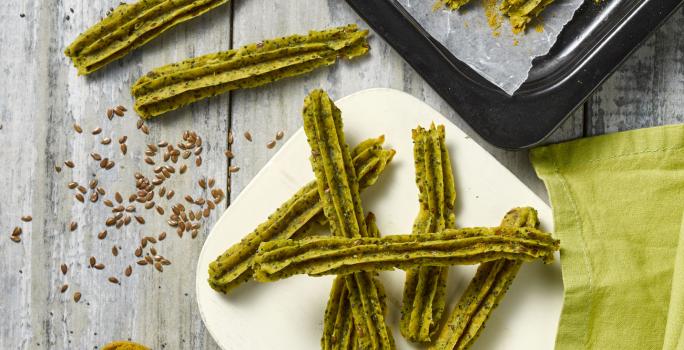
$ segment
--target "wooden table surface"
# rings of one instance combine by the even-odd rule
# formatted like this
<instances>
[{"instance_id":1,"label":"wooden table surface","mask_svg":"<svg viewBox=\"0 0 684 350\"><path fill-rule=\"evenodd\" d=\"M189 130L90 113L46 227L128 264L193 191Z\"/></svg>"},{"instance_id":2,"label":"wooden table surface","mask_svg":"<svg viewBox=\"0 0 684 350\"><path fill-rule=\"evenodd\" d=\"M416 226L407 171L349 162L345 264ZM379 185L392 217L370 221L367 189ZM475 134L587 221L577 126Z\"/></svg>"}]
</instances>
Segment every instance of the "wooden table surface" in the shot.
<instances>
[{"instance_id":1,"label":"wooden table surface","mask_svg":"<svg viewBox=\"0 0 684 350\"><path fill-rule=\"evenodd\" d=\"M338 98L365 88L390 87L416 95L462 127L458 117L437 95L378 35L371 39L372 53L367 57L254 90L241 91L207 100L148 123L149 136L137 129L134 111L108 121L104 111L115 105L133 106L128 87L141 75L156 66L281 35L354 22L364 24L343 1L301 0L276 1L260 0L238 1L176 28L141 49L89 77L78 77L62 51L79 33L105 15L119 0L59 0L55 1L15 0L0 2L0 67L4 76L0 89L0 184L4 198L0 203L0 318L0 349L94 349L114 339L133 339L156 349L217 349L200 318L195 300L195 262L205 237L229 202L224 200L203 222L195 240L188 233L181 238L166 223L171 205L184 201L183 196L210 196L196 183L202 178L210 178L233 199L276 151L265 146L281 129L287 137L301 126L300 111L303 98L310 89L322 87ZM684 13L681 9L653 36L550 139L557 141L636 128L684 122ZM164 185L177 193L171 200L157 199L165 215L138 206L135 213L145 218L145 224L133 221L120 229L105 227L104 219L113 214L102 202L119 191L127 198L135 189L135 171L153 177L153 166L144 163L146 144L162 142L179 143L185 130L195 131L203 139L202 166L195 166L195 156L178 162L188 164L187 174L174 174ZM546 193L529 165L526 152L508 152L485 147L543 197ZM137 266L134 251L144 236L157 236L165 230L169 237L151 246L173 263L160 272L149 266ZM80 202L73 198L78 189L68 189L69 181L86 186L94 178L107 193L96 202ZM93 151L117 163L111 170L104 170L89 156ZM235 133L234 158L230 163L224 154L229 129ZM10 241L10 233L16 225L23 229L21 244ZM127 135L128 154L122 156L117 139ZM105 267L101 270L89 267L90 256ZM229 177L229 165L240 167L240 171ZM79 135L72 127L76 122L85 130ZM124 277L124 269L131 264L133 275ZM22 215L32 215L32 222L20 222ZM250 132L254 142L245 141L242 133ZM73 301L75 291L83 294L78 304ZM62 164L69 159L75 163L73 170ZM90 133L98 126L104 130L98 136ZM100 143L107 136L113 140L108 146ZM108 277L115 276L121 284L109 283ZM108 232L105 239L96 237L105 228ZM118 256L113 255L112 246L121 247ZM65 275L59 269L63 263L69 268ZM66 293L59 292L62 285L69 284ZM72 221L79 226L71 232Z\"/></svg>"}]
</instances>

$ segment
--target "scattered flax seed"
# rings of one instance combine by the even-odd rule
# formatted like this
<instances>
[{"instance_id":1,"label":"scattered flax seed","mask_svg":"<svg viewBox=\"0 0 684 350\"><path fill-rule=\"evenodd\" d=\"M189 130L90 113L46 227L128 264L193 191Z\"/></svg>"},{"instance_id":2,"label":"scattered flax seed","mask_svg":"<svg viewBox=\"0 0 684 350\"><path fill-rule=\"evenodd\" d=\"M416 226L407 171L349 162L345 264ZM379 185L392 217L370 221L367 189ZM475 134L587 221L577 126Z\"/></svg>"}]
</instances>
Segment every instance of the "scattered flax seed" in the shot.
<instances>
[{"instance_id":1,"label":"scattered flax seed","mask_svg":"<svg viewBox=\"0 0 684 350\"><path fill-rule=\"evenodd\" d=\"M136 123L136 125L137 129L141 129L142 125L143 127L144 121L143 119L138 119Z\"/></svg>"},{"instance_id":2,"label":"scattered flax seed","mask_svg":"<svg viewBox=\"0 0 684 350\"><path fill-rule=\"evenodd\" d=\"M208 180L208 184L209 188L212 188L215 184L215 179L213 178L211 178Z\"/></svg>"},{"instance_id":3,"label":"scattered flax seed","mask_svg":"<svg viewBox=\"0 0 684 350\"><path fill-rule=\"evenodd\" d=\"M92 255L89 259L89 264L92 268L96 263L96 258L93 256Z\"/></svg>"},{"instance_id":4,"label":"scattered flax seed","mask_svg":"<svg viewBox=\"0 0 684 350\"><path fill-rule=\"evenodd\" d=\"M164 215L164 211L165 212L163 208L161 206L157 206L156 208L156 212L157 211L159 215Z\"/></svg>"},{"instance_id":5,"label":"scattered flax seed","mask_svg":"<svg viewBox=\"0 0 684 350\"><path fill-rule=\"evenodd\" d=\"M145 219L141 216L135 216L136 221L140 224L145 224Z\"/></svg>"},{"instance_id":6,"label":"scattered flax seed","mask_svg":"<svg viewBox=\"0 0 684 350\"><path fill-rule=\"evenodd\" d=\"M60 288L60 293L65 293L68 289L69 285L67 284L63 284Z\"/></svg>"},{"instance_id":7,"label":"scattered flax seed","mask_svg":"<svg viewBox=\"0 0 684 350\"><path fill-rule=\"evenodd\" d=\"M195 203L194 202L193 198L189 195L186 195L184 198L187 202L191 203Z\"/></svg>"},{"instance_id":8,"label":"scattered flax seed","mask_svg":"<svg viewBox=\"0 0 684 350\"><path fill-rule=\"evenodd\" d=\"M147 126L148 125L142 125L142 127L140 129L144 134L149 135L149 130Z\"/></svg>"},{"instance_id":9,"label":"scattered flax seed","mask_svg":"<svg viewBox=\"0 0 684 350\"><path fill-rule=\"evenodd\" d=\"M184 159L188 159L192 154L191 152L186 150L187 151L182 152L181 158L182 157Z\"/></svg>"},{"instance_id":10,"label":"scattered flax seed","mask_svg":"<svg viewBox=\"0 0 684 350\"><path fill-rule=\"evenodd\" d=\"M22 242L21 241L21 238L18 236L11 236L10 238L13 242L18 243Z\"/></svg>"},{"instance_id":11,"label":"scattered flax seed","mask_svg":"<svg viewBox=\"0 0 684 350\"><path fill-rule=\"evenodd\" d=\"M155 203L153 202L148 202L143 206L147 209L152 209L155 205Z\"/></svg>"},{"instance_id":12,"label":"scattered flax seed","mask_svg":"<svg viewBox=\"0 0 684 350\"><path fill-rule=\"evenodd\" d=\"M67 275L66 274L68 271L68 266L64 263L62 263L60 267L60 269L63 275Z\"/></svg>"},{"instance_id":13,"label":"scattered flax seed","mask_svg":"<svg viewBox=\"0 0 684 350\"><path fill-rule=\"evenodd\" d=\"M175 191L171 190L167 192L166 196L167 200L168 200L172 199L175 193Z\"/></svg>"},{"instance_id":14,"label":"scattered flax seed","mask_svg":"<svg viewBox=\"0 0 684 350\"><path fill-rule=\"evenodd\" d=\"M275 146L276 145L276 141L274 140L271 141L266 144L266 147L269 149L273 149Z\"/></svg>"},{"instance_id":15,"label":"scattered flax seed","mask_svg":"<svg viewBox=\"0 0 684 350\"><path fill-rule=\"evenodd\" d=\"M107 231L106 230L102 230L104 231L99 232L97 237L101 240L105 239L107 235Z\"/></svg>"},{"instance_id":16,"label":"scattered flax seed","mask_svg":"<svg viewBox=\"0 0 684 350\"><path fill-rule=\"evenodd\" d=\"M103 187L98 187L96 190L96 191L99 195L103 196L107 193L106 192Z\"/></svg>"},{"instance_id":17,"label":"scattered flax seed","mask_svg":"<svg viewBox=\"0 0 684 350\"><path fill-rule=\"evenodd\" d=\"M231 150L227 150L224 152L225 156L229 159L232 159L234 156L233 152Z\"/></svg>"},{"instance_id":18,"label":"scattered flax seed","mask_svg":"<svg viewBox=\"0 0 684 350\"><path fill-rule=\"evenodd\" d=\"M78 186L77 188L79 192L83 193L81 194L86 194L87 192L87 191L86 187L82 186Z\"/></svg>"},{"instance_id":19,"label":"scattered flax seed","mask_svg":"<svg viewBox=\"0 0 684 350\"><path fill-rule=\"evenodd\" d=\"M101 161L102 159L101 155L97 153L94 152L90 154L91 158L96 161Z\"/></svg>"},{"instance_id":20,"label":"scattered flax seed","mask_svg":"<svg viewBox=\"0 0 684 350\"><path fill-rule=\"evenodd\" d=\"M97 192L93 192L90 197L91 198L89 198L92 203L98 202L97 201L99 197L99 194Z\"/></svg>"},{"instance_id":21,"label":"scattered flax seed","mask_svg":"<svg viewBox=\"0 0 684 350\"><path fill-rule=\"evenodd\" d=\"M125 216L123 219L124 226L125 225L129 225L129 224L131 221L131 217L129 216Z\"/></svg>"},{"instance_id":22,"label":"scattered flax seed","mask_svg":"<svg viewBox=\"0 0 684 350\"><path fill-rule=\"evenodd\" d=\"M232 131L233 130L229 131L227 139L229 145L232 145L234 141L234 136Z\"/></svg>"},{"instance_id":23,"label":"scattered flax seed","mask_svg":"<svg viewBox=\"0 0 684 350\"><path fill-rule=\"evenodd\" d=\"M191 234L191 238L194 239L197 237L198 233L199 233L197 229L193 229Z\"/></svg>"},{"instance_id":24,"label":"scattered flax seed","mask_svg":"<svg viewBox=\"0 0 684 350\"><path fill-rule=\"evenodd\" d=\"M118 256L119 251L117 247L118 246L113 246L112 249L112 255L116 257L117 256Z\"/></svg>"},{"instance_id":25,"label":"scattered flax seed","mask_svg":"<svg viewBox=\"0 0 684 350\"><path fill-rule=\"evenodd\" d=\"M195 164L198 168L199 167L202 165L202 158L201 156L197 156L195 160Z\"/></svg>"},{"instance_id":26,"label":"scattered flax seed","mask_svg":"<svg viewBox=\"0 0 684 350\"><path fill-rule=\"evenodd\" d=\"M106 115L110 121L111 120L112 120L114 114L114 110L110 108L106 110Z\"/></svg>"},{"instance_id":27,"label":"scattered flax seed","mask_svg":"<svg viewBox=\"0 0 684 350\"><path fill-rule=\"evenodd\" d=\"M207 205L210 210L214 210L215 209L215 205L213 201L209 200L207 201Z\"/></svg>"},{"instance_id":28,"label":"scattered flax seed","mask_svg":"<svg viewBox=\"0 0 684 350\"><path fill-rule=\"evenodd\" d=\"M103 270L105 267L105 265L101 263L96 263L98 264L93 265L93 269L94 268L98 270Z\"/></svg>"},{"instance_id":29,"label":"scattered flax seed","mask_svg":"<svg viewBox=\"0 0 684 350\"><path fill-rule=\"evenodd\" d=\"M103 130L99 127L98 127L94 129L93 129L91 133L94 135L97 135L101 133L102 131Z\"/></svg>"},{"instance_id":30,"label":"scattered flax seed","mask_svg":"<svg viewBox=\"0 0 684 350\"><path fill-rule=\"evenodd\" d=\"M123 144L126 143L127 140L127 136L125 135L123 136L121 136L118 140L119 144Z\"/></svg>"},{"instance_id":31,"label":"scattered flax seed","mask_svg":"<svg viewBox=\"0 0 684 350\"><path fill-rule=\"evenodd\" d=\"M137 247L134 253L135 256L137 257L141 257L142 255L142 247Z\"/></svg>"},{"instance_id":32,"label":"scattered flax seed","mask_svg":"<svg viewBox=\"0 0 684 350\"><path fill-rule=\"evenodd\" d=\"M123 155L126 155L127 151L127 145L125 144L120 144L120 150Z\"/></svg>"},{"instance_id":33,"label":"scattered flax seed","mask_svg":"<svg viewBox=\"0 0 684 350\"><path fill-rule=\"evenodd\" d=\"M161 264L162 263L157 262L155 263L154 264L155 269L159 271L159 272L163 272L163 268Z\"/></svg>"},{"instance_id":34,"label":"scattered flax seed","mask_svg":"<svg viewBox=\"0 0 684 350\"><path fill-rule=\"evenodd\" d=\"M124 106L120 105L119 104L116 108L115 106L115 110L118 110L122 112L126 112L127 110Z\"/></svg>"},{"instance_id":35,"label":"scattered flax seed","mask_svg":"<svg viewBox=\"0 0 684 350\"><path fill-rule=\"evenodd\" d=\"M180 174L184 174L187 170L187 165L183 164L184 165L181 165L179 172Z\"/></svg>"},{"instance_id":36,"label":"scattered flax seed","mask_svg":"<svg viewBox=\"0 0 684 350\"><path fill-rule=\"evenodd\" d=\"M69 160L68 160L64 162L65 165L70 168L74 168L75 167L75 163L73 161Z\"/></svg>"},{"instance_id":37,"label":"scattered flax seed","mask_svg":"<svg viewBox=\"0 0 684 350\"><path fill-rule=\"evenodd\" d=\"M96 179L92 179L89 183L89 187L90 189L94 189L96 188L98 184L98 180Z\"/></svg>"},{"instance_id":38,"label":"scattered flax seed","mask_svg":"<svg viewBox=\"0 0 684 350\"><path fill-rule=\"evenodd\" d=\"M207 188L207 184L205 179L204 178L200 178L202 179L198 180L198 184L202 189L206 189Z\"/></svg>"},{"instance_id":39,"label":"scattered flax seed","mask_svg":"<svg viewBox=\"0 0 684 350\"><path fill-rule=\"evenodd\" d=\"M113 202L111 200L107 199L103 201L103 204L108 207L113 207Z\"/></svg>"},{"instance_id":40,"label":"scattered flax seed","mask_svg":"<svg viewBox=\"0 0 684 350\"><path fill-rule=\"evenodd\" d=\"M110 170L111 169L115 166L115 162L111 161L108 161L108 163L105 167L106 170Z\"/></svg>"},{"instance_id":41,"label":"scattered flax seed","mask_svg":"<svg viewBox=\"0 0 684 350\"><path fill-rule=\"evenodd\" d=\"M115 195L115 199L118 203L122 203L123 202L123 198L121 194L118 192L116 192Z\"/></svg>"},{"instance_id":42,"label":"scattered flax seed","mask_svg":"<svg viewBox=\"0 0 684 350\"><path fill-rule=\"evenodd\" d=\"M114 217L110 217L106 219L105 224L106 226L110 227L116 224L117 223L117 219Z\"/></svg>"},{"instance_id":43,"label":"scattered flax seed","mask_svg":"<svg viewBox=\"0 0 684 350\"><path fill-rule=\"evenodd\" d=\"M276 140L281 140L284 136L284 130L283 132L282 130L277 132L275 138L276 136Z\"/></svg>"},{"instance_id":44,"label":"scattered flax seed","mask_svg":"<svg viewBox=\"0 0 684 350\"><path fill-rule=\"evenodd\" d=\"M230 166L229 168L229 172L231 173L235 173L239 171L240 169L239 167L235 166Z\"/></svg>"},{"instance_id":45,"label":"scattered flax seed","mask_svg":"<svg viewBox=\"0 0 684 350\"><path fill-rule=\"evenodd\" d=\"M78 133L81 134L83 131L80 125L76 123L74 123L73 126L74 130Z\"/></svg>"},{"instance_id":46,"label":"scattered flax seed","mask_svg":"<svg viewBox=\"0 0 684 350\"><path fill-rule=\"evenodd\" d=\"M166 232L161 232L158 237L159 242L160 241L162 241L166 238L167 234Z\"/></svg>"},{"instance_id":47,"label":"scattered flax seed","mask_svg":"<svg viewBox=\"0 0 684 350\"><path fill-rule=\"evenodd\" d=\"M157 254L158 256L156 248L152 247L151 246L150 251L151 254L156 256Z\"/></svg>"},{"instance_id":48,"label":"scattered flax seed","mask_svg":"<svg viewBox=\"0 0 684 350\"><path fill-rule=\"evenodd\" d=\"M116 277L112 276L108 278L108 281L114 284L120 284L119 280Z\"/></svg>"},{"instance_id":49,"label":"scattered flax seed","mask_svg":"<svg viewBox=\"0 0 684 350\"><path fill-rule=\"evenodd\" d=\"M245 139L246 139L250 142L252 142L252 136L250 132L248 131L244 133L244 135Z\"/></svg>"},{"instance_id":50,"label":"scattered flax seed","mask_svg":"<svg viewBox=\"0 0 684 350\"><path fill-rule=\"evenodd\" d=\"M55 167L55 171L58 173L60 173L62 169L61 167L56 165Z\"/></svg>"},{"instance_id":51,"label":"scattered flax seed","mask_svg":"<svg viewBox=\"0 0 684 350\"><path fill-rule=\"evenodd\" d=\"M30 215L26 215L21 217L21 220L25 222L31 222L32 220L32 216Z\"/></svg>"},{"instance_id":52,"label":"scattered flax seed","mask_svg":"<svg viewBox=\"0 0 684 350\"><path fill-rule=\"evenodd\" d=\"M107 137L105 138L103 138L100 143L104 145L109 145L111 142L111 138Z\"/></svg>"},{"instance_id":53,"label":"scattered flax seed","mask_svg":"<svg viewBox=\"0 0 684 350\"><path fill-rule=\"evenodd\" d=\"M146 260L142 259L143 260L139 260L135 263L141 266L147 265L149 263Z\"/></svg>"},{"instance_id":54,"label":"scattered flax seed","mask_svg":"<svg viewBox=\"0 0 684 350\"><path fill-rule=\"evenodd\" d=\"M78 303L80 300L82 296L83 295L79 292L75 292L73 295L73 298L74 302Z\"/></svg>"},{"instance_id":55,"label":"scattered flax seed","mask_svg":"<svg viewBox=\"0 0 684 350\"><path fill-rule=\"evenodd\" d=\"M144 159L145 163L146 163L150 165L154 165L155 163L153 159L149 157L147 157Z\"/></svg>"},{"instance_id":56,"label":"scattered flax seed","mask_svg":"<svg viewBox=\"0 0 684 350\"><path fill-rule=\"evenodd\" d=\"M131 265L129 265L125 268L124 273L124 274L126 277L130 277L132 273L132 269Z\"/></svg>"},{"instance_id":57,"label":"scattered flax seed","mask_svg":"<svg viewBox=\"0 0 684 350\"><path fill-rule=\"evenodd\" d=\"M151 243L155 244L157 243L157 239L153 237L149 236L146 236L147 241L151 242Z\"/></svg>"},{"instance_id":58,"label":"scattered flax seed","mask_svg":"<svg viewBox=\"0 0 684 350\"><path fill-rule=\"evenodd\" d=\"M119 109L115 108L113 109L113 113L120 117L123 117L124 115L123 111Z\"/></svg>"},{"instance_id":59,"label":"scattered flax seed","mask_svg":"<svg viewBox=\"0 0 684 350\"><path fill-rule=\"evenodd\" d=\"M78 193L74 195L76 196L75 197L79 202L84 203L84 199L85 200L83 195L79 193Z\"/></svg>"},{"instance_id":60,"label":"scattered flax seed","mask_svg":"<svg viewBox=\"0 0 684 350\"><path fill-rule=\"evenodd\" d=\"M154 264L154 262L152 258L148 255L147 254L144 258L147 264Z\"/></svg>"},{"instance_id":61,"label":"scattered flax seed","mask_svg":"<svg viewBox=\"0 0 684 350\"><path fill-rule=\"evenodd\" d=\"M69 182L67 186L70 189L74 189L78 187L78 184L79 183L71 181L73 182Z\"/></svg>"},{"instance_id":62,"label":"scattered flax seed","mask_svg":"<svg viewBox=\"0 0 684 350\"><path fill-rule=\"evenodd\" d=\"M203 217L208 218L210 214L210 210L209 208L205 208L203 211Z\"/></svg>"}]
</instances>

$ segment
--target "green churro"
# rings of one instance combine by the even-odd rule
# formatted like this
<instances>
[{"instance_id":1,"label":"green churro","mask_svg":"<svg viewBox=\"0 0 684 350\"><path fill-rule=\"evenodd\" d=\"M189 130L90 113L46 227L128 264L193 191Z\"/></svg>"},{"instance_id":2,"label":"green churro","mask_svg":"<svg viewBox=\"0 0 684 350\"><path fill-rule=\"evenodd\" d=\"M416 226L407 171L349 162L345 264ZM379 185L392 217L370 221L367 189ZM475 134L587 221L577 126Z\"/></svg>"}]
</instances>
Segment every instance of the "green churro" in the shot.
<instances>
[{"instance_id":1,"label":"green churro","mask_svg":"<svg viewBox=\"0 0 684 350\"><path fill-rule=\"evenodd\" d=\"M311 163L316 177L319 194L322 199L325 213L333 233L341 238L365 237L369 235L362 209L359 193L359 185L348 147L345 140L340 112L324 91L314 90L306 97L303 115L305 132L312 152ZM394 344L391 333L384 322L384 307L381 298L381 289L376 286L372 273L361 271L342 277L347 293L354 326L354 332L360 349L394 349ZM326 339L331 332L327 331L324 335L323 344L336 342L333 338ZM332 303L338 302L334 298Z\"/></svg>"},{"instance_id":2,"label":"green churro","mask_svg":"<svg viewBox=\"0 0 684 350\"><path fill-rule=\"evenodd\" d=\"M461 350L467 349L478 337L491 313L503 297L523 263L519 261L502 259L481 264L469 285L450 315L449 319L442 328L434 344L430 346L430 350L450 350L454 349ZM537 228L539 224L536 210L532 208L516 208L508 212L501 223L501 227L524 227Z\"/></svg>"},{"instance_id":3,"label":"green churro","mask_svg":"<svg viewBox=\"0 0 684 350\"><path fill-rule=\"evenodd\" d=\"M157 37L176 25L197 17L217 7L230 2L227 0L143 0L130 4L122 3L105 18L78 36L65 51L65 55L71 58L78 71L79 75L89 74L122 57Z\"/></svg>"},{"instance_id":4,"label":"green churro","mask_svg":"<svg viewBox=\"0 0 684 350\"><path fill-rule=\"evenodd\" d=\"M308 223L314 220L318 214L322 214L322 205L314 180L297 192L252 232L244 237L240 242L232 246L209 265L209 283L212 288L223 293L228 293L229 291L252 278L253 272L251 265L259 245L263 242L274 239L286 239L300 236ZM353 150L354 163L359 175L362 190L375 183L395 154L394 150L381 148L385 138L383 136L364 141Z\"/></svg>"},{"instance_id":5,"label":"green churro","mask_svg":"<svg viewBox=\"0 0 684 350\"><path fill-rule=\"evenodd\" d=\"M255 261L255 279L264 282L277 280L296 274L322 275L354 273L360 271L373 271L415 268L419 266L445 266L481 263L501 259L530 261L538 259L550 264L554 258L553 253L559 249L559 241L555 240L548 234L533 228L510 228L506 227L480 228L450 229L437 233L402 235L392 235L379 238L360 237L356 238L313 236L299 240L277 240L264 243L260 246Z\"/></svg>"},{"instance_id":6,"label":"green churro","mask_svg":"<svg viewBox=\"0 0 684 350\"><path fill-rule=\"evenodd\" d=\"M312 31L305 35L296 35L268 40L233 50L201 56L158 68L139 79L133 86L131 90L135 100L135 109L145 120L200 100L233 90L257 87L278 80L307 73L317 68L334 64L339 57L350 59L366 54L369 48L367 41L368 30L359 30L355 24L319 31Z\"/></svg>"}]
</instances>

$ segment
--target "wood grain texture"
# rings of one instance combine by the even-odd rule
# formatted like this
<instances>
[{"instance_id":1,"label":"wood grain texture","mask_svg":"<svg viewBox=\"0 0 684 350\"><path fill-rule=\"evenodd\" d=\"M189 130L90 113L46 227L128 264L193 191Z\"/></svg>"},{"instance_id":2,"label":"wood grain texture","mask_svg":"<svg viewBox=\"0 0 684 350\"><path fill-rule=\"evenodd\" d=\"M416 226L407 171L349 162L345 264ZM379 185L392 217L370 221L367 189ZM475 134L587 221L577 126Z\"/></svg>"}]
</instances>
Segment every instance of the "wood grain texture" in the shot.
<instances>
[{"instance_id":1,"label":"wood grain texture","mask_svg":"<svg viewBox=\"0 0 684 350\"><path fill-rule=\"evenodd\" d=\"M681 8L620 67L597 91L589 101L589 113L592 122L588 127L588 135L595 135L612 132L684 122L684 8Z\"/></svg>"},{"instance_id":2,"label":"wood grain texture","mask_svg":"<svg viewBox=\"0 0 684 350\"><path fill-rule=\"evenodd\" d=\"M230 6L220 8L196 21L179 26L133 54L88 77L79 77L62 52L71 40L105 14L117 1L64 0L9 2L0 3L0 51L5 79L0 88L0 111L3 126L0 136L7 145L0 152L0 159L4 164L1 183L7 191L0 209L1 232L9 232L23 214L33 214L33 223L20 225L25 228L22 244L12 243L4 233L0 242L0 258L3 268L0 279L4 297L0 304L3 317L0 338L0 349L93 349L113 340L130 338L155 348L195 349L216 347L200 321L194 295L194 266L205 235L226 206L224 201L205 223L197 239L193 241L187 233L182 240L166 225L167 218L138 205L137 211L147 220L145 226L134 222L120 230L109 228L107 238L99 241L96 234L105 228L104 219L111 213L101 202L83 204L74 200L74 192L66 187L69 180L85 184L94 176L107 191L106 198L111 199L115 190L127 196L136 188L132 173L139 170L150 176L153 168L142 161L145 144L163 140L178 143L184 130L195 130L204 140L203 165L196 171L193 164L185 175L175 175L166 186L178 192L171 201L157 200L169 212L170 204L183 201L184 194L201 195L197 180L202 176L216 178L218 186L227 189L227 162L224 155L229 118L229 97L224 96L182 110L149 124L149 137L136 130L136 115L130 110L125 117L107 121L105 110L120 103L132 110L129 87L141 74L156 66L230 46ZM156 236L164 230L169 237L155 246L159 252L173 262L161 274L150 267L136 266L133 252L142 236ZM104 172L89 156L89 152L97 152L117 162L113 169ZM91 254L107 266L101 271L86 267ZM128 155L122 157L116 138L127 134ZM77 164L73 170L65 167L59 175L52 167L69 159ZM130 278L123 277L123 270L131 263L134 273ZM84 295L79 303L73 303L72 294L78 290ZM78 122L84 129L83 134L76 134L71 126ZM71 233L67 228L71 220L78 222L78 229ZM121 246L121 252L116 258L111 254L112 245ZM108 147L99 143L104 136L115 140ZM58 271L63 262L70 267L65 277ZM117 276L122 285L108 283L108 276ZM88 132L99 126L104 131L95 137ZM64 282L69 284L68 292L61 294L58 289Z\"/></svg>"},{"instance_id":3,"label":"wood grain texture","mask_svg":"<svg viewBox=\"0 0 684 350\"><path fill-rule=\"evenodd\" d=\"M350 23L364 24L344 2L299 0L277 1L256 0L238 1L174 29L125 58L88 77L79 77L61 52L72 39L103 15L119 1L60 0L56 1L21 0L0 2L0 62L5 81L0 86L0 136L5 146L0 149L0 181L6 197L0 203L0 288L4 296L0 304L0 349L92 349L114 339L133 339L156 349L216 349L199 316L194 297L194 266L204 237L227 204L223 203L204 224L198 239L180 238L165 224L166 218L142 209L147 222L144 226L133 223L119 231L111 228L105 241L95 238L109 212L102 204L80 204L66 186L70 180L86 183L95 175L111 197L115 190L128 194L134 187L133 172L143 168L148 175L152 169L142 161L145 144L165 140L177 143L183 130L195 130L204 140L203 166L169 181L178 194L171 202L161 201L167 210L187 193L195 197L202 194L196 183L200 177L213 177L224 191L229 190L228 163L223 153L229 128L235 132L233 165L242 169L231 177L231 198L235 198L289 136L301 126L301 106L305 95L313 88L325 88L335 99L365 88L388 87L403 90L425 101L473 136L448 105L377 35L372 36L370 56L257 89L237 92L206 100L149 123L149 137L136 130L134 112L108 122L103 112L116 104L133 105L128 88L141 74L156 66L277 36ZM590 118L589 134L683 121L681 96L684 89L682 33L684 15L681 11L590 99L589 110L576 112L549 140L553 142L583 136L584 118ZM161 273L134 265L133 251L142 236L159 234L164 229L169 237L156 248L174 263ZM527 153L502 151L483 145L542 197L546 194L529 165ZM113 170L103 172L88 156L94 150L112 158L117 164ZM128 135L128 156L121 156L115 139L109 147L98 143L101 138ZM8 235L16 224L25 229L22 244L10 242ZM101 272L86 267L91 254L107 265ZM53 166L71 158L77 167L56 173ZM286 137L271 151L265 145L282 129ZM131 263L135 270L130 278L123 277L122 270ZM34 215L32 223L21 223L19 217L26 214ZM71 300L75 290L84 294L78 305ZM61 263L69 264L69 272L63 277L58 269ZM113 274L122 281L121 287L106 281ZM97 137L86 133L96 126L104 128ZM57 288L65 282L70 284L68 292L61 295ZM117 258L110 253L113 244L123 248ZM76 135L71 126L77 121L85 131ZM73 219L80 227L70 234L67 227ZM252 143L242 137L245 131L252 133Z\"/></svg>"}]
</instances>

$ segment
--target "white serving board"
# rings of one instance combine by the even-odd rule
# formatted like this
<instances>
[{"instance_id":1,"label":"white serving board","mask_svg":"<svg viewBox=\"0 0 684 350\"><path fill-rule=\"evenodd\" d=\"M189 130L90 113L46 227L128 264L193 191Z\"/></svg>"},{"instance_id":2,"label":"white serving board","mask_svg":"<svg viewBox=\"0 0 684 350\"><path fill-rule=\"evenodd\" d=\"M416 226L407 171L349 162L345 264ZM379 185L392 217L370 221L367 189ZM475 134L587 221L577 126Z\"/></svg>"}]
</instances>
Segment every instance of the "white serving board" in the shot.
<instances>
[{"instance_id":1,"label":"white serving board","mask_svg":"<svg viewBox=\"0 0 684 350\"><path fill-rule=\"evenodd\" d=\"M267 284L251 282L239 287L227 296L216 292L209 287L207 267L222 252L252 230L297 190L314 177L308 159L310 151L301 128L256 176L224 213L207 238L199 258L196 276L198 305L205 325L217 343L224 349L319 349L322 330L322 322L332 278L299 276ZM457 226L461 227L482 226L496 226L507 211L515 206L532 206L538 209L543 229L552 230L552 214L550 208L501 164L457 127L433 109L411 95L391 89L369 89L344 97L336 103L342 112L347 140L352 146L367 138L386 135L386 145L398 151L395 158L377 183L362 194L364 210L375 212L381 234L409 234L418 209L417 194L414 177L411 129L419 125L426 127L432 122L446 125L446 138L452 160L458 196L456 207ZM481 336L472 349L553 349L562 302L562 284L560 267L557 262L551 265L536 263L525 264L500 306L496 309ZM388 294L389 311L387 319L395 337L398 349L422 349L405 341L398 330L404 271L381 272L381 277ZM449 312L474 273L475 266L452 267L448 286Z\"/></svg>"}]
</instances>

